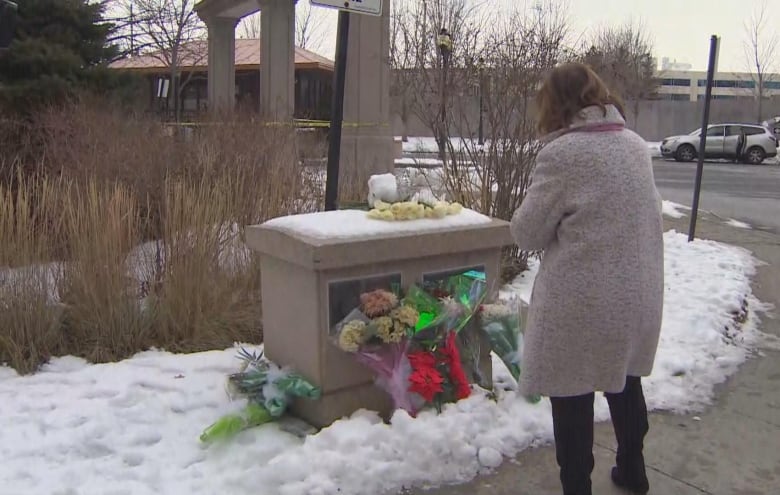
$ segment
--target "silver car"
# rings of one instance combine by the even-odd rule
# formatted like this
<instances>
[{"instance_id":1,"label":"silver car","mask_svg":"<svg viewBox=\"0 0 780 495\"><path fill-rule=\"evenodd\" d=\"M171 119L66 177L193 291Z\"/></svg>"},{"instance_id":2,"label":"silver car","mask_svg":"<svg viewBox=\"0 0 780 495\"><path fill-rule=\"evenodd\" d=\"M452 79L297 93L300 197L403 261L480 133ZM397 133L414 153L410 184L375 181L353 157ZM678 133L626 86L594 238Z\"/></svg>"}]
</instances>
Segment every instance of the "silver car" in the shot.
<instances>
[{"instance_id":1,"label":"silver car","mask_svg":"<svg viewBox=\"0 0 780 495\"><path fill-rule=\"evenodd\" d=\"M721 158L735 160L752 164L760 164L768 157L777 157L778 140L768 129L759 125L743 124L718 124L709 126L707 132L705 152L705 158ZM693 161L698 155L700 140L700 130L698 129L687 135L674 136L664 139L661 144L661 152L664 157L687 162ZM745 142L739 157L737 157L737 149L741 132L745 135Z\"/></svg>"}]
</instances>

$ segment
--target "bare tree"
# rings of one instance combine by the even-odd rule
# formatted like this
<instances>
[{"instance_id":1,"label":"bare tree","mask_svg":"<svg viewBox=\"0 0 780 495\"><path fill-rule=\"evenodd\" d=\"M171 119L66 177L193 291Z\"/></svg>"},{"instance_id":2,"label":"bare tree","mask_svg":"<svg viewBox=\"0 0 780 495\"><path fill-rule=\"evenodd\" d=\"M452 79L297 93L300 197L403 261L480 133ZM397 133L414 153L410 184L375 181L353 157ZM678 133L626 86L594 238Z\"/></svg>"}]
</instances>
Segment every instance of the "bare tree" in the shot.
<instances>
[{"instance_id":1,"label":"bare tree","mask_svg":"<svg viewBox=\"0 0 780 495\"><path fill-rule=\"evenodd\" d=\"M774 27L774 19L766 1L764 1L759 8L755 10L745 25L746 41L744 45L745 55L748 62L749 70L753 78L754 92L757 99L757 122L761 122L763 118L763 103L767 83L773 81L775 77L774 73L778 66L777 58L780 39L778 32Z\"/></svg>"},{"instance_id":2,"label":"bare tree","mask_svg":"<svg viewBox=\"0 0 780 495\"><path fill-rule=\"evenodd\" d=\"M100 0L98 3L103 6L105 14L105 19L111 27L107 41L112 44L118 47L117 60L129 56L137 55L148 47L140 44L137 36L138 22L138 16L133 4L126 6L117 6L116 0Z\"/></svg>"},{"instance_id":3,"label":"bare tree","mask_svg":"<svg viewBox=\"0 0 780 495\"><path fill-rule=\"evenodd\" d=\"M394 37L394 45L391 51L391 64L395 70L395 86L394 93L403 95L404 105L433 132L439 146L440 159L446 160L446 150L449 140L450 110L454 102L452 98L468 80L465 67L476 59L481 37L487 26L487 17L482 7L483 2L471 0L398 0L394 6L392 27L391 32ZM442 28L446 29L452 40L452 51L445 60L438 47L437 36Z\"/></svg>"},{"instance_id":4,"label":"bare tree","mask_svg":"<svg viewBox=\"0 0 780 495\"><path fill-rule=\"evenodd\" d=\"M402 7L402 0L395 0L391 6L389 52L391 72L390 90L391 96L398 98L400 106L399 110L403 128L402 137L403 142L408 142L408 131L410 112L410 91L416 71L413 63L412 46L409 39L410 32L405 25L409 16L408 11Z\"/></svg>"},{"instance_id":5,"label":"bare tree","mask_svg":"<svg viewBox=\"0 0 780 495\"><path fill-rule=\"evenodd\" d=\"M641 22L637 23L630 22L621 26L601 28L594 33L588 47L581 59L593 68L611 89L633 106L635 125L639 118L640 102L656 96L659 85L659 81L655 74L655 60L652 55L653 43L645 27Z\"/></svg>"},{"instance_id":6,"label":"bare tree","mask_svg":"<svg viewBox=\"0 0 780 495\"><path fill-rule=\"evenodd\" d=\"M326 38L327 30L324 19L321 13L323 9L312 8L311 4L300 0L296 5L295 40L296 46L310 50L317 50L322 47ZM251 39L259 39L261 28L261 17L262 13L258 12L241 20L238 27L238 34L240 38Z\"/></svg>"},{"instance_id":7,"label":"bare tree","mask_svg":"<svg viewBox=\"0 0 780 495\"><path fill-rule=\"evenodd\" d=\"M207 52L204 42L205 27L193 9L196 0L119 0L121 9L126 17L132 17L136 20L130 25L135 32L133 36L134 42L145 48L146 54L158 60L169 70L171 83L171 92L174 102L174 116L178 122L181 117L180 99L194 72L189 71L183 79L181 69L183 65L193 66L202 61Z\"/></svg>"},{"instance_id":8,"label":"bare tree","mask_svg":"<svg viewBox=\"0 0 780 495\"><path fill-rule=\"evenodd\" d=\"M248 39L259 39L261 30L261 13L258 12L249 16L242 18L237 29L239 38Z\"/></svg>"},{"instance_id":9,"label":"bare tree","mask_svg":"<svg viewBox=\"0 0 780 495\"><path fill-rule=\"evenodd\" d=\"M319 9L313 8L309 2L299 1L296 7L295 42L297 46L309 50L317 50L321 48L326 38L326 28L322 14L323 10Z\"/></svg>"},{"instance_id":10,"label":"bare tree","mask_svg":"<svg viewBox=\"0 0 780 495\"><path fill-rule=\"evenodd\" d=\"M458 0L443 2L419 0L415 5L396 10L391 28L391 59L394 69L395 95L405 94L414 113L437 135L440 115L437 108L440 103L439 84L440 62L434 37L447 18L454 42L452 66L445 89L453 96L447 100L446 140L438 140L447 150L441 171L430 178L429 185L446 192L450 198L495 217L509 219L522 201L529 185L539 144L535 127L534 108L537 89L547 71L560 62L575 57L568 46L569 36L566 2L558 0L540 0L532 7L517 4L509 11L491 13L480 4ZM506 252L522 269L528 255L514 249ZM485 141L481 146L476 138L481 109L483 114ZM450 132L462 139L449 139ZM484 105L478 105L481 96Z\"/></svg>"},{"instance_id":11,"label":"bare tree","mask_svg":"<svg viewBox=\"0 0 780 495\"><path fill-rule=\"evenodd\" d=\"M547 72L557 64L573 56L567 44L569 32L566 5L558 0L551 0L538 3L531 9L518 5L510 12L492 20L480 52L484 61L484 68L471 64L466 68L474 84L483 86L484 114L485 126L489 138L482 147L472 139L460 143L460 159L449 164L453 171L467 163L473 167L472 175L450 173L445 175L459 178L460 184L448 178L450 189L458 191L459 199L493 216L508 219L520 205L529 184L539 143L535 127L534 108L537 90ZM478 119L468 107L460 106L453 120L455 128L461 136L473 136ZM473 184L462 183L464 175Z\"/></svg>"}]
</instances>

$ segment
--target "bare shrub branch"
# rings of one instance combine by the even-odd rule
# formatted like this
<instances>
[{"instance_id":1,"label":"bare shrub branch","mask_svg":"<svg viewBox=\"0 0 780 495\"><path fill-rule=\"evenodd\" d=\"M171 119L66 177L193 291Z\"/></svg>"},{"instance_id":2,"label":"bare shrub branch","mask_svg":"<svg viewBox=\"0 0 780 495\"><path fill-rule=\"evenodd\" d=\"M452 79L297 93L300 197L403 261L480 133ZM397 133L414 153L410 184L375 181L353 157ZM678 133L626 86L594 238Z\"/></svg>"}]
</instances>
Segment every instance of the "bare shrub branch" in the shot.
<instances>
[{"instance_id":1,"label":"bare shrub branch","mask_svg":"<svg viewBox=\"0 0 780 495\"><path fill-rule=\"evenodd\" d=\"M655 62L652 55L653 43L644 24L640 22L629 22L620 26L600 28L594 32L582 57L583 61L592 67L612 90L629 104L633 104L633 114L636 121L639 117L639 101L654 98L659 87L659 81L655 75Z\"/></svg>"}]
</instances>

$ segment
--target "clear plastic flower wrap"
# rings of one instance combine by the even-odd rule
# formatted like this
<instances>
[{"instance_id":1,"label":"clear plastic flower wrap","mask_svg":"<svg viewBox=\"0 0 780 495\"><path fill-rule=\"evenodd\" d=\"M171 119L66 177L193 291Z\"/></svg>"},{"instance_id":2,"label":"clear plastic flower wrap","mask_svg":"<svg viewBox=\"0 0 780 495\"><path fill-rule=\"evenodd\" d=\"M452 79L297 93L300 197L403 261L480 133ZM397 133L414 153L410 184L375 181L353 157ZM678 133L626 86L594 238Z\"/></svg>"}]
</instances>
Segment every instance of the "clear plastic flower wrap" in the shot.
<instances>
[{"instance_id":1,"label":"clear plastic flower wrap","mask_svg":"<svg viewBox=\"0 0 780 495\"><path fill-rule=\"evenodd\" d=\"M492 349L499 357L506 366L515 380L519 380L521 372L521 365L523 338L520 313L521 309L521 300L514 298L508 301L482 305L480 316L481 327L488 337Z\"/></svg>"},{"instance_id":2,"label":"clear plastic flower wrap","mask_svg":"<svg viewBox=\"0 0 780 495\"><path fill-rule=\"evenodd\" d=\"M523 303L519 298L515 297L506 301L482 305L480 313L480 323L490 342L492 351L498 355L516 381L518 381L521 375L523 346L523 323L521 313ZM526 398L529 402L536 403L540 401L540 396L527 396Z\"/></svg>"}]
</instances>

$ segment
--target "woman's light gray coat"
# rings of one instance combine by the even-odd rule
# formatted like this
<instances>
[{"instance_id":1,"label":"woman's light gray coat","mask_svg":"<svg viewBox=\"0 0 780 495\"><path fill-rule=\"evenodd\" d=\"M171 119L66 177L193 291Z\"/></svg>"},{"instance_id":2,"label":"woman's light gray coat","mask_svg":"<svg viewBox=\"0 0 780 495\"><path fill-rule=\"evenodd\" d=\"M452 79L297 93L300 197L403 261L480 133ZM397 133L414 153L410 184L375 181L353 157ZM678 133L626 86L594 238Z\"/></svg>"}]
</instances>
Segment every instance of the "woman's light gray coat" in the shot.
<instances>
[{"instance_id":1,"label":"woman's light gray coat","mask_svg":"<svg viewBox=\"0 0 780 495\"><path fill-rule=\"evenodd\" d=\"M661 200L655 186L651 158L644 140L624 127L625 123L615 106L607 106L606 116L600 107L586 107L570 128L546 137L547 145L539 152L531 187L511 223L513 237L521 249L532 251L543 250L544 254L534 288L525 331L521 386L525 393L562 397L586 394L594 391L621 392L627 376L648 376L652 369L660 332L663 302L663 232Z\"/></svg>"}]
</instances>

